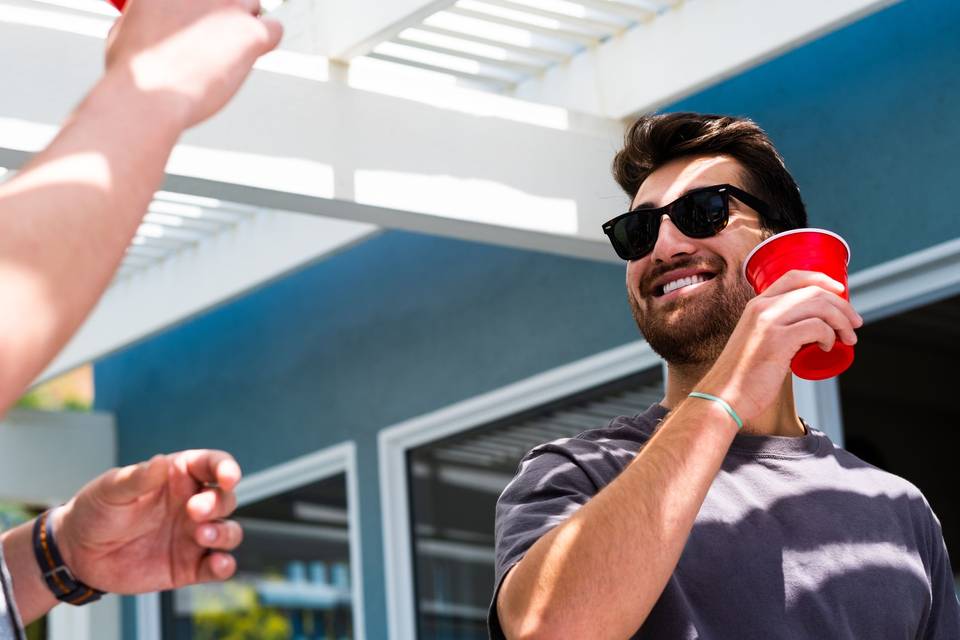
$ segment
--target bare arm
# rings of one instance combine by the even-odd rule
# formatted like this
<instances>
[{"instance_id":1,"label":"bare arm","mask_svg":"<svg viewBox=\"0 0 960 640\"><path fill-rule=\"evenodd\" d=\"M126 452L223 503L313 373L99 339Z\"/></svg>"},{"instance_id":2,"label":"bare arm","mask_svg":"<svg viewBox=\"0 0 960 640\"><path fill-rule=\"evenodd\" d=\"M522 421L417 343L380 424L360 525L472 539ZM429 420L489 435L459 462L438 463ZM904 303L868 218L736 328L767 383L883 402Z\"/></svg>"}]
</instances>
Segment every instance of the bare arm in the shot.
<instances>
[{"instance_id":1,"label":"bare arm","mask_svg":"<svg viewBox=\"0 0 960 640\"><path fill-rule=\"evenodd\" d=\"M0 413L4 412L78 327L109 282L162 176L166 160L182 128L182 110L174 101L155 101L121 77L107 76L80 105L51 146L32 160L16 178L0 187L0 305L0 391Z\"/></svg>"},{"instance_id":2,"label":"bare arm","mask_svg":"<svg viewBox=\"0 0 960 640\"><path fill-rule=\"evenodd\" d=\"M720 404L690 398L678 405L632 463L615 479L564 522L539 539L505 578L497 599L498 619L508 638L627 638L641 627L665 587L678 562L697 515L738 428ZM839 331L846 341L855 341L852 328L862 323L848 303L836 294L838 285L821 274L793 271L749 304L721 356L696 389L727 399L747 422L761 414L773 401L788 372L791 358L803 344L818 342L829 351Z\"/></svg>"},{"instance_id":3,"label":"bare arm","mask_svg":"<svg viewBox=\"0 0 960 640\"><path fill-rule=\"evenodd\" d=\"M498 600L498 616L508 638L547 637L627 638L639 628L660 595L676 565L702 503L738 428L718 404L689 400L675 409L633 462L614 480L565 522L541 538L505 578Z\"/></svg>"},{"instance_id":4,"label":"bare arm","mask_svg":"<svg viewBox=\"0 0 960 640\"><path fill-rule=\"evenodd\" d=\"M1 416L76 330L107 286L162 178L167 159L182 130L214 114L236 92L257 57L276 46L282 33L278 24L253 17L259 7L258 0L133 0L111 35L105 76L77 108L50 147L35 157L16 177L0 187L0 412Z\"/></svg>"}]
</instances>

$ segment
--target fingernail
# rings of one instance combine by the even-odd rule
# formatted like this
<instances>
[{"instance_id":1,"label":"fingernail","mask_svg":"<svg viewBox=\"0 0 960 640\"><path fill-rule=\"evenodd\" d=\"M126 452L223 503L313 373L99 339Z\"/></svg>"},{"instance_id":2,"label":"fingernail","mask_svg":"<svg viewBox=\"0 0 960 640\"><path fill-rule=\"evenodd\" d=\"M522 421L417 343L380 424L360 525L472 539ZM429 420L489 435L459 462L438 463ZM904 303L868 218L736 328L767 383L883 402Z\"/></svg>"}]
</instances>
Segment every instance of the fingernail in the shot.
<instances>
[{"instance_id":1,"label":"fingernail","mask_svg":"<svg viewBox=\"0 0 960 640\"><path fill-rule=\"evenodd\" d=\"M211 542L215 541L217 537L217 533L215 527L210 526L204 528L202 533L203 537L207 542Z\"/></svg>"}]
</instances>

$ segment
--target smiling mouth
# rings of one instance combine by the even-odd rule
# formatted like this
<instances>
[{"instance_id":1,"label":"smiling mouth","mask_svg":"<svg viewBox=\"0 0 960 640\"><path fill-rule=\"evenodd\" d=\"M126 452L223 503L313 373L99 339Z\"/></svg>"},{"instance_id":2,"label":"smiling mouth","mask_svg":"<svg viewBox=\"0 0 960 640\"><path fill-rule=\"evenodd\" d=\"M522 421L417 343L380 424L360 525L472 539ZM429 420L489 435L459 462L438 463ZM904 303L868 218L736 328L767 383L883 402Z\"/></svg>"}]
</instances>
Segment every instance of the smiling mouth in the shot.
<instances>
[{"instance_id":1,"label":"smiling mouth","mask_svg":"<svg viewBox=\"0 0 960 640\"><path fill-rule=\"evenodd\" d=\"M674 281L657 287L654 292L654 297L662 297L671 293L683 290L694 285L699 284L714 279L717 275L713 273L701 273Z\"/></svg>"}]
</instances>

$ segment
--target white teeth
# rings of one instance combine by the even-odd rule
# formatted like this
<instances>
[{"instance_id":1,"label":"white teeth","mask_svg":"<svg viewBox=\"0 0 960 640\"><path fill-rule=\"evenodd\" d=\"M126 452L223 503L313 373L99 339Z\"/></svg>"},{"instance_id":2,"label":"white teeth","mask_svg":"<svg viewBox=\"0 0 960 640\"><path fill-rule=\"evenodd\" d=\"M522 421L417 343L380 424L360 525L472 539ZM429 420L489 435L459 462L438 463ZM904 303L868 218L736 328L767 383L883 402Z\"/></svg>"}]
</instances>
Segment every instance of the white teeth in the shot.
<instances>
[{"instance_id":1,"label":"white teeth","mask_svg":"<svg viewBox=\"0 0 960 640\"><path fill-rule=\"evenodd\" d=\"M663 288L663 295L665 295L680 288L705 281L708 279L701 275L694 275L667 283Z\"/></svg>"}]
</instances>

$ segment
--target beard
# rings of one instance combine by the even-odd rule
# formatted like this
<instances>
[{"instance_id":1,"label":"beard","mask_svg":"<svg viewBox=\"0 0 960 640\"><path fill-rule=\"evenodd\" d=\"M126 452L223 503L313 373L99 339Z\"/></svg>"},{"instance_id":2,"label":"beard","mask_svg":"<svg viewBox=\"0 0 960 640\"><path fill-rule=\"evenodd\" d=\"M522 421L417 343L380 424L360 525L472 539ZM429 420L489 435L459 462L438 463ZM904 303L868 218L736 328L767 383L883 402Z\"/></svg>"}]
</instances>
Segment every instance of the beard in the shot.
<instances>
[{"instance_id":1,"label":"beard","mask_svg":"<svg viewBox=\"0 0 960 640\"><path fill-rule=\"evenodd\" d=\"M640 331L652 349L671 365L694 365L711 364L719 357L736 326L746 305L756 295L752 287L738 274L729 283L725 267L706 285L710 291L702 291L690 296L683 296L645 312L632 294L628 290L628 299L634 319Z\"/></svg>"}]
</instances>

